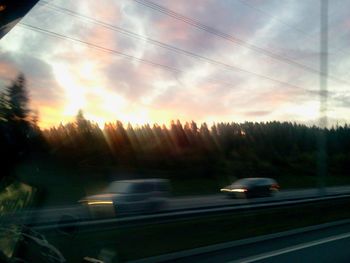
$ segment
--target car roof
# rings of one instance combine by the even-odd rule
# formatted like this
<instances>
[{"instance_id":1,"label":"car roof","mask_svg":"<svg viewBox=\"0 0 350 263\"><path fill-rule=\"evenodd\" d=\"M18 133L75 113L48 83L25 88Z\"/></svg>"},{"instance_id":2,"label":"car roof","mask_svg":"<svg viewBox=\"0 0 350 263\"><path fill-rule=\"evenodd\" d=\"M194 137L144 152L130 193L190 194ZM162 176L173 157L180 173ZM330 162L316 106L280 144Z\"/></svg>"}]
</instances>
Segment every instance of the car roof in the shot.
<instances>
[{"instance_id":1,"label":"car roof","mask_svg":"<svg viewBox=\"0 0 350 263\"><path fill-rule=\"evenodd\" d=\"M121 180L117 180L110 183L167 183L170 181L167 179L161 179L157 178L153 178L151 179L137 179Z\"/></svg>"},{"instance_id":2,"label":"car roof","mask_svg":"<svg viewBox=\"0 0 350 263\"><path fill-rule=\"evenodd\" d=\"M264 177L253 177L249 178L244 178L240 179L233 183L242 182L249 182L264 181L274 182L276 181L272 178Z\"/></svg>"},{"instance_id":3,"label":"car roof","mask_svg":"<svg viewBox=\"0 0 350 263\"><path fill-rule=\"evenodd\" d=\"M242 178L238 180L275 180L273 178L265 177L249 177L247 178Z\"/></svg>"}]
</instances>

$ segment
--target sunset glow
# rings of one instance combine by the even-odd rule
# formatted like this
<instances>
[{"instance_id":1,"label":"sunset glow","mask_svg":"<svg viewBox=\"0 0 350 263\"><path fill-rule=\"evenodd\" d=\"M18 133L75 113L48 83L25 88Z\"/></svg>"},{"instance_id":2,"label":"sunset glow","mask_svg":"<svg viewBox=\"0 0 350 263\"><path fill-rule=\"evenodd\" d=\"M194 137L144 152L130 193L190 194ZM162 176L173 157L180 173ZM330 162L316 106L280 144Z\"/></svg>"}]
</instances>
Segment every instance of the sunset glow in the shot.
<instances>
[{"instance_id":1,"label":"sunset glow","mask_svg":"<svg viewBox=\"0 0 350 263\"><path fill-rule=\"evenodd\" d=\"M73 121L80 108L86 117L103 127L104 123L118 121L141 125L147 123L169 124L171 120L207 122L282 121L294 121L309 124L317 123L319 116L319 76L317 72L319 65L319 15L310 2L294 1L251 1L259 10L270 10L271 14L259 12L237 1L204 1L200 7L193 1L158 1L154 2L236 38L244 44L238 44L179 20L128 0L118 1L68 1L58 0L51 4L37 4L18 25L0 41L0 90L4 89L20 71L27 77L32 107L39 111L41 127L45 128ZM350 82L347 68L350 64L350 56L339 49L350 41L344 33L348 24L344 6L332 1L331 8L337 11L337 16L330 16L330 30L329 56L330 74L328 104L330 124L347 122L350 115L346 93ZM58 8L63 8L84 16L85 18L69 15ZM274 58L269 53L288 59L294 62ZM36 27L52 33L37 32Z\"/></svg>"}]
</instances>

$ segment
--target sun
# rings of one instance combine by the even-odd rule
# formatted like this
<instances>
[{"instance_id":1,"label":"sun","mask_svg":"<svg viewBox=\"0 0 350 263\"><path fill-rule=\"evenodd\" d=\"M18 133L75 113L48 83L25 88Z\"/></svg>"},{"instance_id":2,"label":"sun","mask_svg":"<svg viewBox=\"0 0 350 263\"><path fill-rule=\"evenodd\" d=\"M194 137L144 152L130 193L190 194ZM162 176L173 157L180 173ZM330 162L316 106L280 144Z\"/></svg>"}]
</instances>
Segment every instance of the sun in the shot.
<instances>
[{"instance_id":1,"label":"sun","mask_svg":"<svg viewBox=\"0 0 350 263\"><path fill-rule=\"evenodd\" d=\"M155 93L146 95L139 99L135 99L124 96L118 90L117 84L111 89L105 80L105 76L100 72L96 63L92 61L80 61L78 67L73 68L69 65L62 63L57 63L52 65L55 78L62 89L65 99L61 106L56 109L60 113L55 115L56 123L65 123L73 121L79 110L82 110L85 118L95 123L103 129L105 123L112 122L119 120L125 124L129 123L133 125L143 125L149 123L167 124L172 119L185 119L177 113L169 109L160 109L152 106L152 100L174 83L172 82L157 82L153 83L155 87Z\"/></svg>"},{"instance_id":2,"label":"sun","mask_svg":"<svg viewBox=\"0 0 350 263\"><path fill-rule=\"evenodd\" d=\"M63 107L63 114L67 116L74 116L79 110L84 108L86 104L84 88L76 81L72 73L68 69L68 68L63 65L53 65L53 71L56 79L58 83L62 88L64 92L65 100L65 104Z\"/></svg>"},{"instance_id":3,"label":"sun","mask_svg":"<svg viewBox=\"0 0 350 263\"><path fill-rule=\"evenodd\" d=\"M93 78L95 69L95 67L94 63L87 61L84 62L80 64L79 69L78 71L81 78L82 77L86 79L90 79Z\"/></svg>"}]
</instances>

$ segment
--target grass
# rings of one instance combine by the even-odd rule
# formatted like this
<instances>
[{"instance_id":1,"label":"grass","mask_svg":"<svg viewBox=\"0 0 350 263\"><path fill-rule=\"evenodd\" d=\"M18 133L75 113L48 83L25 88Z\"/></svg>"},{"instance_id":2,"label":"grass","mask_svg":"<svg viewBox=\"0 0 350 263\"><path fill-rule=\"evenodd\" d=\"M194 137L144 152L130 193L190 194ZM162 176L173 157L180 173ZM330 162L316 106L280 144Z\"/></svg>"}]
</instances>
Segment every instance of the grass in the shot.
<instances>
[{"instance_id":1,"label":"grass","mask_svg":"<svg viewBox=\"0 0 350 263\"><path fill-rule=\"evenodd\" d=\"M0 215L27 207L32 201L33 197L35 193L35 189L34 189L28 185L14 181L13 183L9 185L0 192Z\"/></svg>"}]
</instances>

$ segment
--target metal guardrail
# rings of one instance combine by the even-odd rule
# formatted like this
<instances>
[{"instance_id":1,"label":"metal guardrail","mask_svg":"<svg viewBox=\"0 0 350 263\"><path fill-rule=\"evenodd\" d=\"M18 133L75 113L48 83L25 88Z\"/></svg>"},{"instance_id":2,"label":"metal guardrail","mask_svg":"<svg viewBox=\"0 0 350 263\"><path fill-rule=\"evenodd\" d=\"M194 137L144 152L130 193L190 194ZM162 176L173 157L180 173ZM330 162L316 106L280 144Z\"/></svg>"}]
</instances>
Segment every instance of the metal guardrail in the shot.
<instances>
[{"instance_id":1,"label":"metal guardrail","mask_svg":"<svg viewBox=\"0 0 350 263\"><path fill-rule=\"evenodd\" d=\"M233 205L228 205L220 207L203 208L199 209L182 210L146 215L130 216L118 218L107 219L91 220L66 222L58 224L43 224L37 225L33 224L32 227L37 230L48 230L60 228L64 228L75 227L82 231L96 231L96 228L125 227L148 224L172 222L181 220L213 215L223 215L229 213L235 212L254 211L269 208L276 208L286 206L292 206L318 202L333 201L343 199L350 198L350 194L339 194L330 196L312 197L293 200L273 201L261 203Z\"/></svg>"}]
</instances>

